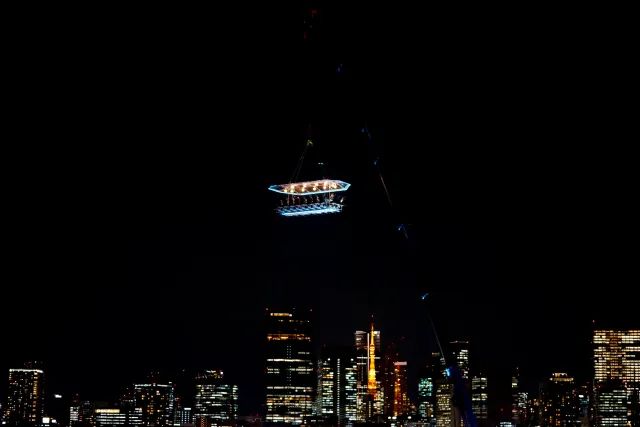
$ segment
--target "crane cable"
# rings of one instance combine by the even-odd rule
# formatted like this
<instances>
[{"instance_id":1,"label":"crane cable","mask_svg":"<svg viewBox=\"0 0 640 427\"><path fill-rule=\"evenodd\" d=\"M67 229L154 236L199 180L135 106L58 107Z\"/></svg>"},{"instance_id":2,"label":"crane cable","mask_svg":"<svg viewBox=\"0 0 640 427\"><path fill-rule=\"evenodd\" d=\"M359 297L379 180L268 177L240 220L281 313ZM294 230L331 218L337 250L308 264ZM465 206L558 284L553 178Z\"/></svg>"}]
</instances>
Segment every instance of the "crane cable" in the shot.
<instances>
[{"instance_id":1,"label":"crane cable","mask_svg":"<svg viewBox=\"0 0 640 427\"><path fill-rule=\"evenodd\" d=\"M307 152L310 147L313 146L313 142L311 138L308 138L305 144L305 146L291 177L289 181L290 184L297 180L298 178L303 165L304 160Z\"/></svg>"}]
</instances>

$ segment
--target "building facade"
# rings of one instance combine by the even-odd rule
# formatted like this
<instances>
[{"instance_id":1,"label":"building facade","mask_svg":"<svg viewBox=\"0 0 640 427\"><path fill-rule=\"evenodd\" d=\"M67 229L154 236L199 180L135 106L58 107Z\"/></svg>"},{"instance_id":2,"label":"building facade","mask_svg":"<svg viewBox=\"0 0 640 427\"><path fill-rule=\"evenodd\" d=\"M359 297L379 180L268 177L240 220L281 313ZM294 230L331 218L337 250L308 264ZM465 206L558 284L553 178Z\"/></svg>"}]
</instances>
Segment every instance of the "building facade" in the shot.
<instances>
[{"instance_id":1,"label":"building facade","mask_svg":"<svg viewBox=\"0 0 640 427\"><path fill-rule=\"evenodd\" d=\"M26 364L25 368L15 369L10 369L9 373L7 393L7 401L4 420L8 425L37 425L41 423L43 418L44 382L44 370L35 368L33 364Z\"/></svg>"},{"instance_id":2,"label":"building facade","mask_svg":"<svg viewBox=\"0 0 640 427\"><path fill-rule=\"evenodd\" d=\"M471 396L472 400L472 408L479 426L482 427L488 425L488 381L486 376L483 375L473 376L471 381L472 387L472 392Z\"/></svg>"},{"instance_id":3,"label":"building facade","mask_svg":"<svg viewBox=\"0 0 640 427\"><path fill-rule=\"evenodd\" d=\"M332 425L340 426L352 423L357 420L357 363L355 353L352 348L332 348L323 350L319 361L318 372L318 415L323 419L330 421Z\"/></svg>"},{"instance_id":4,"label":"building facade","mask_svg":"<svg viewBox=\"0 0 640 427\"><path fill-rule=\"evenodd\" d=\"M172 383L165 384L151 383L146 384L134 384L135 408L141 410L142 425L146 427L165 427L173 425L174 397L174 388Z\"/></svg>"},{"instance_id":5,"label":"building facade","mask_svg":"<svg viewBox=\"0 0 640 427\"><path fill-rule=\"evenodd\" d=\"M266 379L266 423L278 423L301 424L304 418L313 415L315 388L317 384L317 378L314 372L313 351L311 339L311 325L310 312L303 312L294 310L279 312L267 310Z\"/></svg>"},{"instance_id":6,"label":"building facade","mask_svg":"<svg viewBox=\"0 0 640 427\"><path fill-rule=\"evenodd\" d=\"M541 392L541 422L543 426L574 427L580 425L580 409L578 396L574 379L565 373L553 373L551 377L544 383Z\"/></svg>"},{"instance_id":7,"label":"building facade","mask_svg":"<svg viewBox=\"0 0 640 427\"><path fill-rule=\"evenodd\" d=\"M120 408L96 408L94 413L95 421L95 425L98 427L110 427L133 426L142 426L143 423L142 418L142 413L141 409L131 411L127 411Z\"/></svg>"},{"instance_id":8,"label":"building facade","mask_svg":"<svg viewBox=\"0 0 640 427\"><path fill-rule=\"evenodd\" d=\"M194 419L196 427L229 426L234 424L237 418L238 412L238 386L224 383L224 375L222 371L218 370L207 370L196 375L195 384L196 389L194 410ZM180 415L185 418L190 414L183 410Z\"/></svg>"},{"instance_id":9,"label":"building facade","mask_svg":"<svg viewBox=\"0 0 640 427\"><path fill-rule=\"evenodd\" d=\"M512 423L515 427L527 424L527 408L528 394L520 389L520 378L519 369L516 368L512 376L511 385L512 407L511 405Z\"/></svg>"},{"instance_id":10,"label":"building facade","mask_svg":"<svg viewBox=\"0 0 640 427\"><path fill-rule=\"evenodd\" d=\"M435 420L435 404L436 380L441 378L444 367L442 361L442 355L438 352L431 353L427 362L419 374L418 383L418 398L417 409L419 417L425 421L430 421Z\"/></svg>"},{"instance_id":11,"label":"building facade","mask_svg":"<svg viewBox=\"0 0 640 427\"><path fill-rule=\"evenodd\" d=\"M618 329L595 329L593 338L594 352L594 376L595 422L596 426L623 426L637 418L640 410L640 330ZM624 399L619 398L624 395Z\"/></svg>"}]
</instances>

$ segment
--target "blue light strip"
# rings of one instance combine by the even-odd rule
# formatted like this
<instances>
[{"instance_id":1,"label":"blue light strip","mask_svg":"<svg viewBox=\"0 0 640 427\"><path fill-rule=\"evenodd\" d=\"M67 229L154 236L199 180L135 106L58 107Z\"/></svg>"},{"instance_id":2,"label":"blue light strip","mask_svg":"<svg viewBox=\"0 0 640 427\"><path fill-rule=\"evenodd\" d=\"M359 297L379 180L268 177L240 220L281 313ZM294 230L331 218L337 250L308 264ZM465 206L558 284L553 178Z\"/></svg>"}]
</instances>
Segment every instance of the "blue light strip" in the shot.
<instances>
[{"instance_id":1,"label":"blue light strip","mask_svg":"<svg viewBox=\"0 0 640 427\"><path fill-rule=\"evenodd\" d=\"M294 183L288 184L272 185L268 187L268 190L281 194L291 196L300 196L311 195L340 192L347 191L351 184L343 181L337 180L327 180L327 182L332 183L332 182L338 184L339 188L315 191L297 192L286 192L281 189L293 184L294 185L305 184L303 183ZM319 183L323 181L310 181L315 183Z\"/></svg>"},{"instance_id":2,"label":"blue light strip","mask_svg":"<svg viewBox=\"0 0 640 427\"><path fill-rule=\"evenodd\" d=\"M334 203L329 204L324 204L302 205L287 207L278 208L277 211L280 215L288 217L295 216L302 216L317 215L335 213L339 213L342 209L342 205Z\"/></svg>"}]
</instances>

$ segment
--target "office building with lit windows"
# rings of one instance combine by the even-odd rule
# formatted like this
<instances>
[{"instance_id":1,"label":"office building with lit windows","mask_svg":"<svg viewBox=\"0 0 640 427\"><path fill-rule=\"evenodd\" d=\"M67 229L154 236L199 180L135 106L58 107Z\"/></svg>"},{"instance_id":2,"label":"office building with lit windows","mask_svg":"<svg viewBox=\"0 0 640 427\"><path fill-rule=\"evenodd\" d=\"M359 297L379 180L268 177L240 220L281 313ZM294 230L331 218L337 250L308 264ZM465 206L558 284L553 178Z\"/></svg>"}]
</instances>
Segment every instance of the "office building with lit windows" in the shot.
<instances>
[{"instance_id":1,"label":"office building with lit windows","mask_svg":"<svg viewBox=\"0 0 640 427\"><path fill-rule=\"evenodd\" d=\"M487 377L483 375L473 376L471 381L472 387L472 392L471 396L472 402L472 408L479 426L482 427L487 426L488 420L488 384Z\"/></svg>"},{"instance_id":2,"label":"office building with lit windows","mask_svg":"<svg viewBox=\"0 0 640 427\"><path fill-rule=\"evenodd\" d=\"M512 376L511 385L512 404L511 408L512 416L512 424L517 427L526 424L527 418L527 408L528 394L520 389L520 379L519 368L516 368Z\"/></svg>"},{"instance_id":3,"label":"office building with lit windows","mask_svg":"<svg viewBox=\"0 0 640 427\"><path fill-rule=\"evenodd\" d=\"M193 409L190 407L182 407L184 408L175 409L174 418L174 427L180 427L189 425L193 424Z\"/></svg>"},{"instance_id":4,"label":"office building with lit windows","mask_svg":"<svg viewBox=\"0 0 640 427\"><path fill-rule=\"evenodd\" d=\"M565 373L553 373L551 377L543 383L541 394L541 419L543 425L554 426L575 426L579 424L580 414L579 402L575 383L574 379Z\"/></svg>"},{"instance_id":5,"label":"office building with lit windows","mask_svg":"<svg viewBox=\"0 0 640 427\"><path fill-rule=\"evenodd\" d=\"M446 378L441 378L436 381L436 426L439 427L452 427L454 422L455 413L453 405L453 384L449 382Z\"/></svg>"},{"instance_id":6,"label":"office building with lit windows","mask_svg":"<svg viewBox=\"0 0 640 427\"><path fill-rule=\"evenodd\" d=\"M596 426L621 426L634 422L639 417L640 409L640 329L631 330L627 329L595 329L593 338L594 352L594 376L595 420Z\"/></svg>"},{"instance_id":7,"label":"office building with lit windows","mask_svg":"<svg viewBox=\"0 0 640 427\"><path fill-rule=\"evenodd\" d=\"M4 421L8 425L39 425L42 421L43 416L44 378L44 371L41 369L37 369L35 363L26 363L25 368L17 369L9 369L9 373L7 393L7 401Z\"/></svg>"},{"instance_id":8,"label":"office building with lit windows","mask_svg":"<svg viewBox=\"0 0 640 427\"><path fill-rule=\"evenodd\" d=\"M174 387L172 383L165 384L151 383L146 384L135 384L134 389L135 407L141 409L142 425L146 427L165 427L173 425L174 395Z\"/></svg>"},{"instance_id":9,"label":"office building with lit windows","mask_svg":"<svg viewBox=\"0 0 640 427\"><path fill-rule=\"evenodd\" d=\"M357 364L354 349L348 348L326 348L322 350L318 366L318 416L336 426L342 426L356 422L357 400Z\"/></svg>"},{"instance_id":10,"label":"office building with lit windows","mask_svg":"<svg viewBox=\"0 0 640 427\"><path fill-rule=\"evenodd\" d=\"M96 408L94 413L95 421L95 425L98 427L110 427L133 426L142 426L142 411L139 407L136 411L126 411L120 408Z\"/></svg>"},{"instance_id":11,"label":"office building with lit windows","mask_svg":"<svg viewBox=\"0 0 640 427\"><path fill-rule=\"evenodd\" d=\"M460 340L450 342L450 347L453 359L460 370L461 375L464 380L468 381L470 377L469 374L470 369L469 358L469 341Z\"/></svg>"},{"instance_id":12,"label":"office building with lit windows","mask_svg":"<svg viewBox=\"0 0 640 427\"><path fill-rule=\"evenodd\" d=\"M222 371L218 370L207 370L200 373L196 376L195 383L196 388L194 413L195 423L196 427L229 426L234 424L237 418L238 412L238 386L224 383L224 375ZM183 411L181 415L186 419L189 415Z\"/></svg>"},{"instance_id":13,"label":"office building with lit windows","mask_svg":"<svg viewBox=\"0 0 640 427\"><path fill-rule=\"evenodd\" d=\"M287 311L275 311L267 310L266 377L266 423L275 423L301 424L304 418L312 415L314 406L315 388L317 384L317 378L314 372L313 351L311 336L311 326L310 311L291 310Z\"/></svg>"},{"instance_id":14,"label":"office building with lit windows","mask_svg":"<svg viewBox=\"0 0 640 427\"><path fill-rule=\"evenodd\" d=\"M436 380L442 377L442 372L444 368L442 361L442 355L438 352L431 353L427 363L418 375L418 400L417 409L419 417L423 420L430 421L435 419L435 384Z\"/></svg>"},{"instance_id":15,"label":"office building with lit windows","mask_svg":"<svg viewBox=\"0 0 640 427\"><path fill-rule=\"evenodd\" d=\"M79 396L75 395L72 400L69 412L69 423L70 427L87 427L95 425L95 410L93 402L80 400Z\"/></svg>"}]
</instances>

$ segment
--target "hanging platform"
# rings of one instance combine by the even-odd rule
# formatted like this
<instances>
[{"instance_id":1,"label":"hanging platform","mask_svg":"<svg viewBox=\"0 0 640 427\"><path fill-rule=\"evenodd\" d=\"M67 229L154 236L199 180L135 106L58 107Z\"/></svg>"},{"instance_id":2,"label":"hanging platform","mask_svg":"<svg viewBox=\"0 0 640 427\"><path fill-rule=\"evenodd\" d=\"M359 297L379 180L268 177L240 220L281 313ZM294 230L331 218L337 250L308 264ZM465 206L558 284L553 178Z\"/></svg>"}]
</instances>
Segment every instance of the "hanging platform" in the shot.
<instances>
[{"instance_id":1,"label":"hanging platform","mask_svg":"<svg viewBox=\"0 0 640 427\"><path fill-rule=\"evenodd\" d=\"M341 212L343 207L344 197L342 193L347 191L351 184L338 180L325 179L322 180L273 185L268 188L272 192L277 193L280 200L276 212L280 215L288 217L295 216L321 215Z\"/></svg>"}]
</instances>

